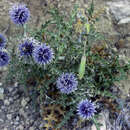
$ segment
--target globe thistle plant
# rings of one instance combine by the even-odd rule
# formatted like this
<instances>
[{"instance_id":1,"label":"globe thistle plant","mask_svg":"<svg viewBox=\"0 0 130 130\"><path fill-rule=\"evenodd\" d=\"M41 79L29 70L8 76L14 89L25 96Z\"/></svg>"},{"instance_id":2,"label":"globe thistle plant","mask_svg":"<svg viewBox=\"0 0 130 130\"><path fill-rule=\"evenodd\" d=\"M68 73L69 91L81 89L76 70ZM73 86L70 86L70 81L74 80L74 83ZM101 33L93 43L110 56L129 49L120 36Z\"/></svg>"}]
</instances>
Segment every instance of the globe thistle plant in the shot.
<instances>
[{"instance_id":1,"label":"globe thistle plant","mask_svg":"<svg viewBox=\"0 0 130 130\"><path fill-rule=\"evenodd\" d=\"M54 56L53 53L52 48L51 50L50 46L48 46L45 44L41 45L40 45L36 47L35 48L33 52L34 61L39 64L44 65L49 64L52 60Z\"/></svg>"},{"instance_id":2,"label":"globe thistle plant","mask_svg":"<svg viewBox=\"0 0 130 130\"><path fill-rule=\"evenodd\" d=\"M90 101L86 99L87 100L83 100L79 103L77 108L78 108L77 112L78 110L78 114L81 118L86 119L90 119L94 114L96 112L94 104Z\"/></svg>"},{"instance_id":3,"label":"globe thistle plant","mask_svg":"<svg viewBox=\"0 0 130 130\"><path fill-rule=\"evenodd\" d=\"M70 73L65 73L64 75L64 73L58 78L57 83L57 87L61 92L62 93L68 94L75 91L77 89L78 83L78 82L74 74Z\"/></svg>"},{"instance_id":4,"label":"globe thistle plant","mask_svg":"<svg viewBox=\"0 0 130 130\"><path fill-rule=\"evenodd\" d=\"M25 39L24 42L19 45L20 56L28 57L33 55L32 54L34 49L35 44L34 46L34 40L27 38L29 39Z\"/></svg>"},{"instance_id":5,"label":"globe thistle plant","mask_svg":"<svg viewBox=\"0 0 130 130\"><path fill-rule=\"evenodd\" d=\"M4 51L1 51L0 49L0 67L6 66L9 62L9 58L10 60L8 53Z\"/></svg>"},{"instance_id":6,"label":"globe thistle plant","mask_svg":"<svg viewBox=\"0 0 130 130\"><path fill-rule=\"evenodd\" d=\"M14 23L18 25L22 25L26 23L28 21L30 17L30 12L28 8L23 4L16 4L13 6L12 7L9 12L10 16L10 17L13 22Z\"/></svg>"},{"instance_id":7,"label":"globe thistle plant","mask_svg":"<svg viewBox=\"0 0 130 130\"><path fill-rule=\"evenodd\" d=\"M0 35L0 49L4 48L6 43L6 39L1 33Z\"/></svg>"}]
</instances>

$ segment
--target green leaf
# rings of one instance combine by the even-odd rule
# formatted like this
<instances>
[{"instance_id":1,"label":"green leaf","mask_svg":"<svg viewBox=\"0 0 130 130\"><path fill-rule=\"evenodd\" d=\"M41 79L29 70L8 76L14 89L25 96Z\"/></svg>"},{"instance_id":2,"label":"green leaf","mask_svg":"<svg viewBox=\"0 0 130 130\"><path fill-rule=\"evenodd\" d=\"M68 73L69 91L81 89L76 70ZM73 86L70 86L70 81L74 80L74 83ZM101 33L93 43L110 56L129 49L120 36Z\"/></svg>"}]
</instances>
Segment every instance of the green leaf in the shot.
<instances>
[{"instance_id":1,"label":"green leaf","mask_svg":"<svg viewBox=\"0 0 130 130\"><path fill-rule=\"evenodd\" d=\"M90 24L86 23L85 25L87 32L88 35L90 31Z\"/></svg>"},{"instance_id":2,"label":"green leaf","mask_svg":"<svg viewBox=\"0 0 130 130\"><path fill-rule=\"evenodd\" d=\"M81 61L79 69L79 79L82 79L84 75L85 71L86 60L86 56L84 54L81 59Z\"/></svg>"}]
</instances>

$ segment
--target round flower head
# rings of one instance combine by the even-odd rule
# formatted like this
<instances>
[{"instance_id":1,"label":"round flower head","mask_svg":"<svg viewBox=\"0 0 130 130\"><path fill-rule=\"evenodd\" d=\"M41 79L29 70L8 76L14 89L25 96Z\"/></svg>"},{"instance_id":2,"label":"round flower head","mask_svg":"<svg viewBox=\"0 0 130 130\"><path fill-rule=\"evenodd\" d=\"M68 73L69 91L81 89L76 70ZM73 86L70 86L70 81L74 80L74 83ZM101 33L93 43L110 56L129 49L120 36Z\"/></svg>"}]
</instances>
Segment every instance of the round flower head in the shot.
<instances>
[{"instance_id":1,"label":"round flower head","mask_svg":"<svg viewBox=\"0 0 130 130\"><path fill-rule=\"evenodd\" d=\"M0 35L0 49L4 48L6 43L6 39L1 33Z\"/></svg>"},{"instance_id":2,"label":"round flower head","mask_svg":"<svg viewBox=\"0 0 130 130\"><path fill-rule=\"evenodd\" d=\"M44 45L40 45L36 47L35 48L33 52L34 61L39 64L44 65L45 65L51 62L53 58L53 52L51 48L50 47L50 46L45 45L47 44L42 44Z\"/></svg>"},{"instance_id":3,"label":"round flower head","mask_svg":"<svg viewBox=\"0 0 130 130\"><path fill-rule=\"evenodd\" d=\"M9 62L9 57L8 53L4 52L5 51L0 51L0 67L6 66Z\"/></svg>"},{"instance_id":4,"label":"round flower head","mask_svg":"<svg viewBox=\"0 0 130 130\"><path fill-rule=\"evenodd\" d=\"M74 74L70 73L65 73L64 75L64 73L58 78L57 83L57 87L61 92L62 93L68 94L75 91L77 88L78 83L77 79L76 79Z\"/></svg>"},{"instance_id":5,"label":"round flower head","mask_svg":"<svg viewBox=\"0 0 130 130\"><path fill-rule=\"evenodd\" d=\"M15 4L10 10L9 12L11 20L16 24L21 25L25 24L29 19L30 17L30 12L28 8L23 4Z\"/></svg>"},{"instance_id":6,"label":"round flower head","mask_svg":"<svg viewBox=\"0 0 130 130\"><path fill-rule=\"evenodd\" d=\"M34 44L32 40L26 39L23 43L19 45L20 55L23 56L27 57L32 56L32 55L34 48Z\"/></svg>"},{"instance_id":7,"label":"round flower head","mask_svg":"<svg viewBox=\"0 0 130 130\"><path fill-rule=\"evenodd\" d=\"M86 98L86 100L82 100L78 105L78 114L81 118L86 119L88 119L92 117L96 111L95 108L94 104L90 101L89 102Z\"/></svg>"}]
</instances>

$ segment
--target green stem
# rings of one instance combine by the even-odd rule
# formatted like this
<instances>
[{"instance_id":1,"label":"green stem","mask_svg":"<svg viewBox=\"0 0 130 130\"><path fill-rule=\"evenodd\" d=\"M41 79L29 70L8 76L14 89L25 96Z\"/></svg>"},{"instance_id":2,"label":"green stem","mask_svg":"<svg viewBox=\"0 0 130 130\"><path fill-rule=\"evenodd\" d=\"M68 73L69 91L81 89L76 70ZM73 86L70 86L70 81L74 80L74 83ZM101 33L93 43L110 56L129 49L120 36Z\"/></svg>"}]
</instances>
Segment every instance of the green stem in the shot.
<instances>
[{"instance_id":1,"label":"green stem","mask_svg":"<svg viewBox=\"0 0 130 130\"><path fill-rule=\"evenodd\" d=\"M28 36L27 35L27 25L25 24L23 25L24 33L24 37Z\"/></svg>"}]
</instances>

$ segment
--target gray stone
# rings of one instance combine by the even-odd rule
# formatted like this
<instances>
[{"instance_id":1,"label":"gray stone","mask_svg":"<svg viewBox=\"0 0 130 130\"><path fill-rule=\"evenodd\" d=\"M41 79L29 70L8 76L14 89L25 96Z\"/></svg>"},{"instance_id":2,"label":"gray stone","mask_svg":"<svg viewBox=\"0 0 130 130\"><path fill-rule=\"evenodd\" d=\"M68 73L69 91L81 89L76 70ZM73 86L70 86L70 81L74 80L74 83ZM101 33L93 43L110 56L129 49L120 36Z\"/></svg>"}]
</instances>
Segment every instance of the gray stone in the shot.
<instances>
[{"instance_id":1,"label":"gray stone","mask_svg":"<svg viewBox=\"0 0 130 130\"><path fill-rule=\"evenodd\" d=\"M5 127L4 130L8 130L9 129Z\"/></svg>"},{"instance_id":2,"label":"gray stone","mask_svg":"<svg viewBox=\"0 0 130 130\"><path fill-rule=\"evenodd\" d=\"M11 114L7 114L7 119L11 120L12 119L12 115Z\"/></svg>"},{"instance_id":3,"label":"gray stone","mask_svg":"<svg viewBox=\"0 0 130 130\"><path fill-rule=\"evenodd\" d=\"M15 126L19 125L19 122L15 121L17 122L14 122L14 125L17 125Z\"/></svg>"},{"instance_id":4,"label":"gray stone","mask_svg":"<svg viewBox=\"0 0 130 130\"><path fill-rule=\"evenodd\" d=\"M0 118L3 120L5 120L6 117L4 112L0 112Z\"/></svg>"},{"instance_id":5,"label":"gray stone","mask_svg":"<svg viewBox=\"0 0 130 130\"><path fill-rule=\"evenodd\" d=\"M17 116L16 119L16 121L19 121L19 116Z\"/></svg>"},{"instance_id":6,"label":"gray stone","mask_svg":"<svg viewBox=\"0 0 130 130\"><path fill-rule=\"evenodd\" d=\"M24 127L22 125L18 125L20 126L16 127L16 130L24 130Z\"/></svg>"},{"instance_id":7,"label":"gray stone","mask_svg":"<svg viewBox=\"0 0 130 130\"><path fill-rule=\"evenodd\" d=\"M0 118L0 122L4 122L4 120Z\"/></svg>"},{"instance_id":8,"label":"gray stone","mask_svg":"<svg viewBox=\"0 0 130 130\"><path fill-rule=\"evenodd\" d=\"M14 123L12 120L11 122L12 126Z\"/></svg>"},{"instance_id":9,"label":"gray stone","mask_svg":"<svg viewBox=\"0 0 130 130\"><path fill-rule=\"evenodd\" d=\"M34 127L30 127L29 130L35 130Z\"/></svg>"},{"instance_id":10,"label":"gray stone","mask_svg":"<svg viewBox=\"0 0 130 130\"><path fill-rule=\"evenodd\" d=\"M4 99L4 89L2 88L0 88L0 99Z\"/></svg>"},{"instance_id":11,"label":"gray stone","mask_svg":"<svg viewBox=\"0 0 130 130\"><path fill-rule=\"evenodd\" d=\"M9 102L13 102L13 100L10 96L9 101Z\"/></svg>"},{"instance_id":12,"label":"gray stone","mask_svg":"<svg viewBox=\"0 0 130 130\"><path fill-rule=\"evenodd\" d=\"M113 2L109 2L108 4L110 7L110 11L114 17L115 19L118 23L119 24L123 24L130 23L130 2L127 0L122 0L124 1Z\"/></svg>"},{"instance_id":13,"label":"gray stone","mask_svg":"<svg viewBox=\"0 0 130 130\"><path fill-rule=\"evenodd\" d=\"M100 115L97 121L101 124L103 125L100 127L100 130L112 130L108 128L110 127L107 127L107 124L110 124L109 119L109 111L108 110L104 110L101 114L100 112ZM95 125L93 124L91 128L91 130L97 130Z\"/></svg>"},{"instance_id":14,"label":"gray stone","mask_svg":"<svg viewBox=\"0 0 130 130\"><path fill-rule=\"evenodd\" d=\"M9 87L9 92L12 92L14 88L13 87Z\"/></svg>"},{"instance_id":15,"label":"gray stone","mask_svg":"<svg viewBox=\"0 0 130 130\"><path fill-rule=\"evenodd\" d=\"M24 118L27 118L27 115L23 109L21 108L19 111L20 115L24 116Z\"/></svg>"},{"instance_id":16,"label":"gray stone","mask_svg":"<svg viewBox=\"0 0 130 130\"><path fill-rule=\"evenodd\" d=\"M27 101L23 98L21 102L22 107L25 107L27 105Z\"/></svg>"},{"instance_id":17,"label":"gray stone","mask_svg":"<svg viewBox=\"0 0 130 130\"><path fill-rule=\"evenodd\" d=\"M4 100L4 105L8 105L7 106L10 104L9 100L5 99L7 100Z\"/></svg>"}]
</instances>

